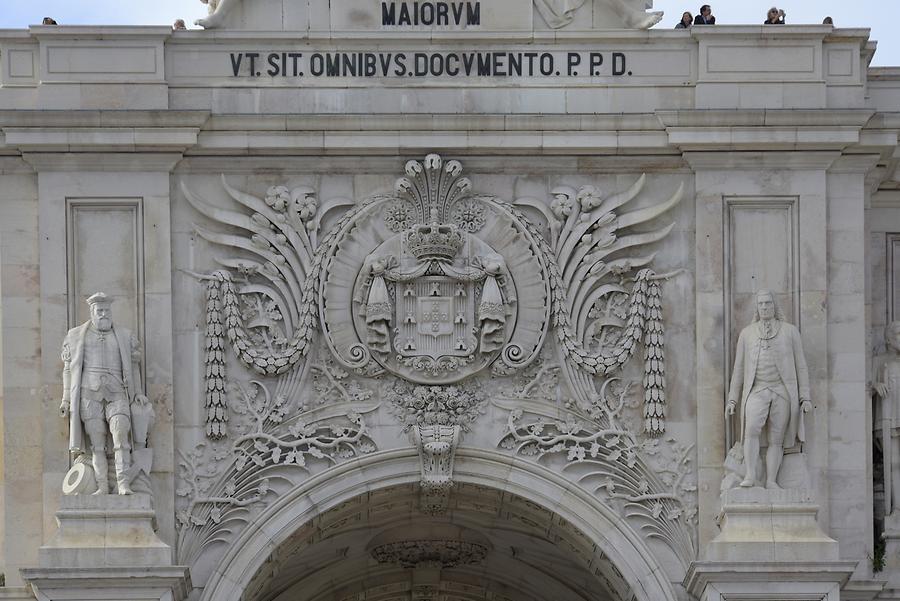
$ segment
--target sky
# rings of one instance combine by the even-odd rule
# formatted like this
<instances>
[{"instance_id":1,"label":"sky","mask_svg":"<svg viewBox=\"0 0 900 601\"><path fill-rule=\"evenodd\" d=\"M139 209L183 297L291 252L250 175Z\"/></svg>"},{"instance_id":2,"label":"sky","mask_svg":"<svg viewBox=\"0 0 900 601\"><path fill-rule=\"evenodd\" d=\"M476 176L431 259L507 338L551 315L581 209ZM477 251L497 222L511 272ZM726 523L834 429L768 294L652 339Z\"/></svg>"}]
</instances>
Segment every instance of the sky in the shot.
<instances>
[{"instance_id":1,"label":"sky","mask_svg":"<svg viewBox=\"0 0 900 601\"><path fill-rule=\"evenodd\" d=\"M672 28L686 9L696 15L700 4L707 2L712 5L714 14L720 24L761 24L773 3L786 11L788 24L820 23L825 16L832 16L837 27L866 27L872 29L871 38L880 42L872 65L881 66L900 66L900 36L896 33L900 19L900 0L740 0L724 0L718 3L713 0L654 0L654 10L664 10L667 16L656 28ZM179 17L190 23L206 14L206 7L198 0L0 0L0 28L25 28L30 24L40 23L44 16L51 16L61 24L123 24L170 25Z\"/></svg>"}]
</instances>

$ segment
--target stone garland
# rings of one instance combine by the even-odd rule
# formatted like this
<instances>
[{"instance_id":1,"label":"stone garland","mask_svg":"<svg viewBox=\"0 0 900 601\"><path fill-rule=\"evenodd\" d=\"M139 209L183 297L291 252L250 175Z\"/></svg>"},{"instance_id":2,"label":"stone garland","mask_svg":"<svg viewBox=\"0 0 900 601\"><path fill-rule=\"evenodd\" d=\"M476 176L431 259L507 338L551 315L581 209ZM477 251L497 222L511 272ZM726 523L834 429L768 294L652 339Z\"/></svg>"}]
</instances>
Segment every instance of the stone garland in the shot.
<instances>
[{"instance_id":1,"label":"stone garland","mask_svg":"<svg viewBox=\"0 0 900 601\"><path fill-rule=\"evenodd\" d=\"M566 463L564 470L579 469L576 479L580 485L617 503L623 515L638 522L640 530L650 537L659 539L672 548L687 565L696 557L696 545L693 534L696 521L696 487L689 479L693 446L682 447L671 437L664 440L669 447L664 453L659 437L641 441L618 422L630 387L625 385L618 394L618 400L614 405L602 394L596 401L591 415L583 414L572 402L566 403L569 415L562 420L538 416L524 423L525 410L515 408L509 413L506 433L499 442L499 446L516 454L531 457L536 461L547 455L564 454Z\"/></svg>"},{"instance_id":2,"label":"stone garland","mask_svg":"<svg viewBox=\"0 0 900 601\"><path fill-rule=\"evenodd\" d=\"M642 269L636 274L631 295L628 322L613 346L595 354L586 349L582 341L586 336L577 323L573 328L568 299L582 297L578 289L585 290L579 279L595 282L610 274L624 273L632 269L634 263L649 262L646 258L603 261L610 253L660 239L668 233L669 227L646 234L616 238L615 229L650 221L681 201L682 187L666 203L635 212L639 214L627 220L618 217L612 210L637 196L643 186L644 176L620 199L606 202L587 193L594 188L586 187L580 195L580 201L561 204L559 198L552 213L558 221L550 229L556 239L555 250L525 215L510 204L494 199L494 202L524 226L533 244L543 256L550 279L553 325L556 329L559 346L567 359L579 369L594 376L609 376L618 372L633 355L639 341L643 339L645 347L644 383L645 387L644 432L652 436L661 436L665 431L666 398L665 381L665 341L659 281L672 277L676 273L657 275L650 269ZM584 301L590 305L579 309L589 312L600 298ZM578 265L566 278L561 266ZM572 277L582 271L583 278Z\"/></svg>"},{"instance_id":3,"label":"stone garland","mask_svg":"<svg viewBox=\"0 0 900 601\"><path fill-rule=\"evenodd\" d=\"M234 531L252 521L251 511L266 504L286 488L295 485L295 478L287 468L299 468L305 473L313 469L313 461L333 464L376 451L362 413L374 411L378 405L347 412L343 418L347 423L304 419L305 412L290 418L290 400L279 394L273 395L263 383L253 380L246 387L239 384L230 385L232 396L230 408L238 418L232 425L235 432L231 443L200 443L188 454L178 450L178 487L175 494L186 502L176 515L179 529L178 552L179 560L186 564L192 563L209 544L227 539Z\"/></svg>"},{"instance_id":4,"label":"stone garland","mask_svg":"<svg viewBox=\"0 0 900 601\"><path fill-rule=\"evenodd\" d=\"M572 310L578 316L589 314L604 295L615 287L602 286L590 291L609 275L623 274L650 261L651 257L606 259L611 254L662 239L672 226L646 233L617 237L617 230L647 222L680 202L682 187L667 202L620 216L613 211L638 195L646 178L642 177L628 192L606 199L599 198L592 187L584 187L574 199L558 196L551 207L553 248L537 228L519 209L494 197L471 197L470 201L488 202L513 218L542 260L549 280L552 308L552 326L556 329L559 347L573 367L592 376L609 376L617 372L631 359L640 340L644 342L644 432L656 437L664 433L666 409L664 331L659 281L673 274L659 276L649 269L642 269L635 275L627 324L614 344L595 353L585 349L585 321L579 317L573 325ZM217 244L241 248L258 255L264 268L251 270L281 284L281 290L303 292L291 300L300 308L292 338L275 350L254 343L243 322L237 297L240 293L226 269L201 278L210 280L210 295L221 296L224 313L224 330L237 356L247 366L264 375L279 375L292 369L307 355L317 322L315 317L320 295L319 284L323 262L349 232L357 218L375 204L397 197L373 197L345 213L317 248L309 232L317 230L316 205L311 192L298 199L283 186L270 189L265 202L233 189L222 181L231 198L255 211L249 223L244 215L211 209L185 188L186 197L198 210L221 222L242 224L255 233L248 238L197 231L201 236ZM538 349L511 349L496 363L494 372L505 373L530 363ZM362 343L350 348L350 367L359 368L371 363L371 355ZM212 328L208 328L207 347L218 343L221 318L214 311ZM214 437L221 429L219 411L208 411L209 431ZM225 365L216 364L218 353L207 355L207 372L221 372ZM207 383L209 405L220 395L214 384ZM453 194L467 194L468 180L454 181L458 189ZM474 229L480 226L482 215L466 214ZM411 188L408 179L398 180L398 190ZM425 159L440 160L434 154Z\"/></svg>"},{"instance_id":5,"label":"stone garland","mask_svg":"<svg viewBox=\"0 0 900 601\"><path fill-rule=\"evenodd\" d=\"M207 301L206 312L207 316L205 370L205 384L206 436L212 440L221 440L227 436L226 428L228 419L225 385L226 368L224 355L225 349L224 333L225 329L221 317L221 300L216 280L208 280L207 285Z\"/></svg>"},{"instance_id":6,"label":"stone garland","mask_svg":"<svg viewBox=\"0 0 900 601\"><path fill-rule=\"evenodd\" d=\"M308 353L317 324L318 288L323 258L345 232L346 227L363 207L348 211L314 250L313 246L318 225L317 204L308 192L301 198L280 185L270 188L265 199L259 199L231 188L223 178L223 186L232 198L254 212L248 222L245 215L211 208L186 187L182 189L190 204L201 213L220 223L238 223L254 232L251 236L226 236L197 228L197 233L213 243L250 252L260 261L230 259L222 262L235 268L245 278L255 275L274 283L279 290L298 293L287 300L299 309L292 337L275 350L254 343L241 314L238 289L229 270L221 269L209 274L191 274L207 283L207 319L206 348L217 352L208 352L205 359L206 376L207 436L214 440L223 437L226 413L220 410L224 401L218 380L225 379L225 363L220 351L224 349L223 334L227 337L235 354L244 365L262 375L280 375L294 368Z\"/></svg>"}]
</instances>

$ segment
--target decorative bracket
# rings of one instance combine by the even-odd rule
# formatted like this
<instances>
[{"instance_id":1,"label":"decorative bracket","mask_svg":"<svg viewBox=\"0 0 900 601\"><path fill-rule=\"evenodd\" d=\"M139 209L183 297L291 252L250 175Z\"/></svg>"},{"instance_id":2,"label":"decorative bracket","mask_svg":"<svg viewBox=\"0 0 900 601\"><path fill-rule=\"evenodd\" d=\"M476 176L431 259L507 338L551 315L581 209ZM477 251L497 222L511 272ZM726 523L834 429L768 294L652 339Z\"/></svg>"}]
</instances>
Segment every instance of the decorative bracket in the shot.
<instances>
[{"instance_id":1,"label":"decorative bracket","mask_svg":"<svg viewBox=\"0 0 900 601\"><path fill-rule=\"evenodd\" d=\"M450 492L453 486L453 463L461 432L460 424L452 425L416 425L413 430L414 440L420 456L421 476L420 482L421 490L420 502L422 511L428 514L440 514L446 511Z\"/></svg>"}]
</instances>

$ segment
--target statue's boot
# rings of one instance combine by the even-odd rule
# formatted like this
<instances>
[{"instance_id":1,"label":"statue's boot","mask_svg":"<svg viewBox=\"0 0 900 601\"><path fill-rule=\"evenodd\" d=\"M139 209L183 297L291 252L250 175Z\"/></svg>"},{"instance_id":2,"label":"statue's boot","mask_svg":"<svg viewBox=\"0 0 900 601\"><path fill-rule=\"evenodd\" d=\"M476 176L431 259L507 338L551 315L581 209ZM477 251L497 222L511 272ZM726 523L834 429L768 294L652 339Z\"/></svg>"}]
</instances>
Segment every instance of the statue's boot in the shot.
<instances>
[{"instance_id":1,"label":"statue's boot","mask_svg":"<svg viewBox=\"0 0 900 601\"><path fill-rule=\"evenodd\" d=\"M130 466L130 454L128 449L119 449L115 451L115 465L117 485L118 495L129 495L133 494L133 490L131 489L128 475L128 471Z\"/></svg>"},{"instance_id":2,"label":"statue's boot","mask_svg":"<svg viewBox=\"0 0 900 601\"><path fill-rule=\"evenodd\" d=\"M92 452L92 464L95 478L98 488L92 495L105 495L109 493L108 478L108 465L105 451L101 450Z\"/></svg>"}]
</instances>

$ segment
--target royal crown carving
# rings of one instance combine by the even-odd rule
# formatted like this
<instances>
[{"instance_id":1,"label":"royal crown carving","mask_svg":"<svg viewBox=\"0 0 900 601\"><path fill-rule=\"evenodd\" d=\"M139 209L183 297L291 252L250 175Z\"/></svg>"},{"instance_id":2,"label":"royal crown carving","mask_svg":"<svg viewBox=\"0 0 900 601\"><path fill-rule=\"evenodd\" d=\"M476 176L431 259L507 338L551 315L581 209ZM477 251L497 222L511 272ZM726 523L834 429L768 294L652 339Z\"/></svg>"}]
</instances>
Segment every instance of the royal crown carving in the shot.
<instances>
[{"instance_id":1,"label":"royal crown carving","mask_svg":"<svg viewBox=\"0 0 900 601\"><path fill-rule=\"evenodd\" d=\"M434 261L451 262L464 243L463 237L455 225L431 223L417 226L405 233L405 242L408 252L420 261Z\"/></svg>"},{"instance_id":2,"label":"royal crown carving","mask_svg":"<svg viewBox=\"0 0 900 601\"><path fill-rule=\"evenodd\" d=\"M666 200L624 213L620 210L642 194L645 176L621 192L605 194L591 186L552 189L551 198L511 201L475 192L460 163L434 154L407 162L392 191L357 200L317 198L314 188L274 186L261 198L236 189L222 177L222 187L239 208L230 210L207 202L185 185L181 188L189 203L219 227L195 226L198 235L228 253L216 259L220 269L195 275L206 284L207 331L205 340L207 435L212 440L229 438L235 460L209 488L196 493L182 522L204 541L218 536L218 511L239 512L272 496L262 475L233 495L229 485L248 471L303 468L375 452L382 444L363 412L386 412L399 421L421 463L420 508L432 514L444 511L454 488L454 459L474 428L493 428L500 452L536 458L564 453L573 466L591 465L618 485L602 487L640 531L655 534L689 562L693 544L683 476L661 477L641 455L664 433L667 408L663 288L671 274L657 274L651 267L656 254L645 248L665 238L674 226L651 223L681 202L682 186ZM644 386L634 400L636 427L621 415L626 392L617 404L610 401L610 383L641 382ZM236 367L229 355L266 382L249 380L262 393L233 395L227 369ZM550 415L558 415L562 398L574 424L556 425L558 439L541 434ZM491 406L511 412L507 428L482 417ZM524 378L521 397L502 392ZM256 426L239 429L251 413ZM550 389L540 383L552 375Z\"/></svg>"},{"instance_id":3,"label":"royal crown carving","mask_svg":"<svg viewBox=\"0 0 900 601\"><path fill-rule=\"evenodd\" d=\"M619 215L618 210L642 193L644 176L623 192L606 197L591 186L554 189L550 206L507 202L494 196L476 195L459 162L431 154L421 161L409 161L392 194L376 195L349 206L327 232L319 232L322 216L313 189L272 186L263 200L234 189L223 179L224 188L250 215L213 208L185 187L187 201L213 220L246 230L246 238L197 228L198 234L216 245L240 249L244 256L219 260L224 269L200 277L208 281L207 404L210 437L222 436L227 413L223 410L224 350L227 341L243 364L263 375L288 374L304 362L318 328L337 364L365 377L387 372L406 381L429 386L455 384L485 370L506 376L533 363L553 331L563 377L585 403L596 395L596 385L620 371L643 345L644 431L656 436L665 430L665 352L661 282L672 274L659 276L648 267L655 256L632 251L666 237L672 225L630 234L627 229L646 223L679 203L681 187L668 201ZM547 218L546 231L522 211L534 207Z\"/></svg>"}]
</instances>

